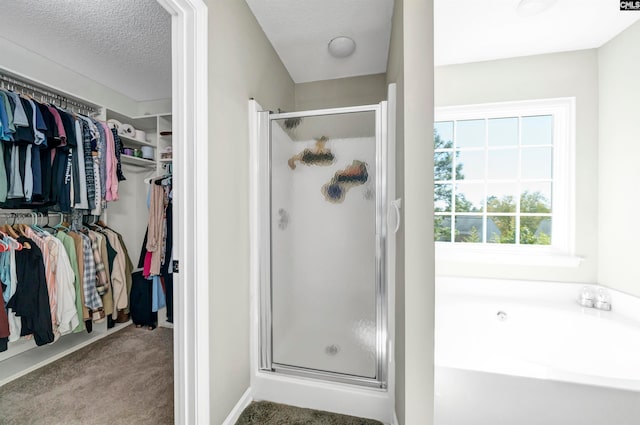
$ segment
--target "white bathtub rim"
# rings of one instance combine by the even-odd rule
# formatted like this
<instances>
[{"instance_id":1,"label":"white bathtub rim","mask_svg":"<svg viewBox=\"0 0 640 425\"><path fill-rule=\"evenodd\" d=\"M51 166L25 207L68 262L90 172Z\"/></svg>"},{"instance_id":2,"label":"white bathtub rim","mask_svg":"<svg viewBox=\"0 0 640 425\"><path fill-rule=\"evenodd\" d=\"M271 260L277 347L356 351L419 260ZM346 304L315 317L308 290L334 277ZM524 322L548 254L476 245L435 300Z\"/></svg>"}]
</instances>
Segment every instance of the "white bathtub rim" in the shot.
<instances>
[{"instance_id":1,"label":"white bathtub rim","mask_svg":"<svg viewBox=\"0 0 640 425\"><path fill-rule=\"evenodd\" d=\"M610 312L581 307L577 302L577 297L582 286L586 285L595 288L600 286L594 284L536 281L488 279L446 276L436 278L436 353L435 366L455 369L468 370L572 383L640 392L640 379L623 379L618 376L609 376L581 373L517 358L501 359L499 355L492 357L484 357L476 362L472 359L466 360L462 357L439 352L438 343L442 330L438 323L439 312L448 296L460 303L459 307L464 310L465 304L470 302L480 304L486 302L493 307L500 306L503 302L506 309L512 309L518 306L552 308L571 315L582 315L602 320L624 323L626 325L640 328L640 298L615 290L607 288L611 295L613 310Z\"/></svg>"},{"instance_id":2,"label":"white bathtub rim","mask_svg":"<svg viewBox=\"0 0 640 425\"><path fill-rule=\"evenodd\" d=\"M461 294L483 296L495 296L501 298L517 299L531 305L532 301L551 301L551 305L572 303L580 311L592 311L607 315L619 315L624 316L640 324L640 297L635 296L618 290L594 283L540 281L528 280L481 278L450 276L436 276L435 282L436 294L436 309L438 305L438 298L447 295ZM608 312L589 308L585 309L578 305L577 301L580 290L584 285L592 289L605 288L611 296L612 311Z\"/></svg>"}]
</instances>

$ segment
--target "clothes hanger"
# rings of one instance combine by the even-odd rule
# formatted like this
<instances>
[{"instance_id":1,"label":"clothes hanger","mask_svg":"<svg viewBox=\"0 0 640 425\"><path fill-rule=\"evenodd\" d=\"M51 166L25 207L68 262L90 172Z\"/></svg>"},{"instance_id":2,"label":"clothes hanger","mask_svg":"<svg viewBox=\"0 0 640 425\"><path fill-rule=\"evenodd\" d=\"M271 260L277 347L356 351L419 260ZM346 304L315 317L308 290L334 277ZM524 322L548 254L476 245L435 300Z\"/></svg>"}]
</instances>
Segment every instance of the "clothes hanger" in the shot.
<instances>
[{"instance_id":1,"label":"clothes hanger","mask_svg":"<svg viewBox=\"0 0 640 425\"><path fill-rule=\"evenodd\" d=\"M75 217L75 215L72 221L71 228L73 230L74 230L87 234L90 229L87 227L83 221L83 217Z\"/></svg>"},{"instance_id":2,"label":"clothes hanger","mask_svg":"<svg viewBox=\"0 0 640 425\"><path fill-rule=\"evenodd\" d=\"M103 230L102 229L95 225L95 220L96 222L95 216L91 215L89 215L86 223L83 223L88 229L101 232Z\"/></svg>"},{"instance_id":3,"label":"clothes hanger","mask_svg":"<svg viewBox=\"0 0 640 425\"><path fill-rule=\"evenodd\" d=\"M43 226L43 229L50 229L55 231L55 230L50 224L50 217L51 219L50 213L47 213L46 218L47 216L47 221L46 225ZM43 215L44 217L44 212Z\"/></svg>"},{"instance_id":4,"label":"clothes hanger","mask_svg":"<svg viewBox=\"0 0 640 425\"><path fill-rule=\"evenodd\" d=\"M61 230L60 229L65 232L69 232L70 230L70 228L64 225L66 224L64 221L64 216L61 212L57 214L61 215L60 216L60 220L59 223L54 226L53 225L53 229L57 230Z\"/></svg>"},{"instance_id":5,"label":"clothes hanger","mask_svg":"<svg viewBox=\"0 0 640 425\"><path fill-rule=\"evenodd\" d=\"M92 216L93 222L93 226L102 230L103 230L106 228L106 224L100 220L100 216Z\"/></svg>"},{"instance_id":6,"label":"clothes hanger","mask_svg":"<svg viewBox=\"0 0 640 425\"><path fill-rule=\"evenodd\" d=\"M19 251L23 249L23 245L16 239L20 238L13 228L6 222L2 227L3 233L9 240L11 247L16 250ZM11 216L14 217L14 224L15 222L16 214L11 212Z\"/></svg>"},{"instance_id":7,"label":"clothes hanger","mask_svg":"<svg viewBox=\"0 0 640 425\"><path fill-rule=\"evenodd\" d=\"M0 232L1 234L5 236L8 241L8 246L12 249L19 251L23 249L22 244L15 239L9 235L3 232Z\"/></svg>"},{"instance_id":8,"label":"clothes hanger","mask_svg":"<svg viewBox=\"0 0 640 425\"><path fill-rule=\"evenodd\" d=\"M18 218L18 214L15 214L14 219L12 226L12 227L16 232L17 230L18 235L21 236L27 237L25 233L24 232L25 227L26 229L26 224L22 223L16 223L16 219Z\"/></svg>"},{"instance_id":9,"label":"clothes hanger","mask_svg":"<svg viewBox=\"0 0 640 425\"><path fill-rule=\"evenodd\" d=\"M39 213L34 212L34 225L31 227L33 228L37 231L38 231L46 235L48 232L42 227L38 225L38 217L43 217L44 219L44 215L45 214L37 212Z\"/></svg>"},{"instance_id":10,"label":"clothes hanger","mask_svg":"<svg viewBox=\"0 0 640 425\"><path fill-rule=\"evenodd\" d=\"M22 223L16 223L18 224L13 224L12 226L17 232L19 236L27 237L27 235L25 233L25 229L27 226L26 224Z\"/></svg>"},{"instance_id":11,"label":"clothes hanger","mask_svg":"<svg viewBox=\"0 0 640 425\"><path fill-rule=\"evenodd\" d=\"M9 244L6 243L4 239L0 238L0 252L5 252L9 250L10 248ZM2 232L0 230L0 234L8 238L8 236Z\"/></svg>"},{"instance_id":12,"label":"clothes hanger","mask_svg":"<svg viewBox=\"0 0 640 425\"><path fill-rule=\"evenodd\" d=\"M149 184L153 183L158 180L164 178L164 176L152 176L154 177L149 177L144 179L145 184Z\"/></svg>"},{"instance_id":13,"label":"clothes hanger","mask_svg":"<svg viewBox=\"0 0 640 425\"><path fill-rule=\"evenodd\" d=\"M12 226L13 226L14 223L15 224L16 215L15 213L11 213L11 217L15 218L12 225L10 225L6 223L2 226L2 230L8 235L13 238L16 239L19 237Z\"/></svg>"}]
</instances>

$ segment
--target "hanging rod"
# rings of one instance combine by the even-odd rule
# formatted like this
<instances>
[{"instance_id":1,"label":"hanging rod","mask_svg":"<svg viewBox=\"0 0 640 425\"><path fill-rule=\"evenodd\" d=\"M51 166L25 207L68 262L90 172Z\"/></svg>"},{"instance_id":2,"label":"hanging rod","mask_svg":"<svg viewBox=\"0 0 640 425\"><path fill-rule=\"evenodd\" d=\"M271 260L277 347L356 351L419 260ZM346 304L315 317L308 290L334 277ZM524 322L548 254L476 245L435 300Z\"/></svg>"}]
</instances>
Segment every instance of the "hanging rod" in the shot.
<instances>
[{"instance_id":1,"label":"hanging rod","mask_svg":"<svg viewBox=\"0 0 640 425\"><path fill-rule=\"evenodd\" d=\"M56 91L45 86L31 81L22 77L17 76L7 71L0 69L0 87L9 89L24 94L30 95L35 98L47 103L54 104L62 108L69 109L69 108L78 110L80 112L85 112L88 114L95 114L99 112L99 108L95 105L88 103L69 95Z\"/></svg>"},{"instance_id":2,"label":"hanging rod","mask_svg":"<svg viewBox=\"0 0 640 425\"><path fill-rule=\"evenodd\" d=\"M37 224L38 220L46 217L49 222L51 218L58 218L60 222L71 219L72 215L68 213L65 213L49 211L48 213L38 212L30 212L32 213L24 212L11 212L13 213L4 212L0 213L0 222L4 222L6 225L10 221L16 222L17 221L21 221L25 219L29 219L33 220L33 224Z\"/></svg>"}]
</instances>

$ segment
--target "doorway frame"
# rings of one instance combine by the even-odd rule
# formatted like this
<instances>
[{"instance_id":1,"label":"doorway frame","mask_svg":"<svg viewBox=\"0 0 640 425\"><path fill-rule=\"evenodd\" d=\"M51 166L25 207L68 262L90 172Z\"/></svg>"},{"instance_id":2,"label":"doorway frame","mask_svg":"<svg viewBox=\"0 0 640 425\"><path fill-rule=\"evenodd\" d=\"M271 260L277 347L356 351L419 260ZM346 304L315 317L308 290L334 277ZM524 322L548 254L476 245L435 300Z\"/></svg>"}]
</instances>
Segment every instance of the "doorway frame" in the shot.
<instances>
[{"instance_id":1,"label":"doorway frame","mask_svg":"<svg viewBox=\"0 0 640 425\"><path fill-rule=\"evenodd\" d=\"M179 273L175 276L174 295L174 423L179 424L208 424L210 420L209 322L208 255L208 165L208 9L203 0L156 0L172 16L172 120L173 142L173 169L175 190L174 199L174 259L179 261Z\"/></svg>"}]
</instances>

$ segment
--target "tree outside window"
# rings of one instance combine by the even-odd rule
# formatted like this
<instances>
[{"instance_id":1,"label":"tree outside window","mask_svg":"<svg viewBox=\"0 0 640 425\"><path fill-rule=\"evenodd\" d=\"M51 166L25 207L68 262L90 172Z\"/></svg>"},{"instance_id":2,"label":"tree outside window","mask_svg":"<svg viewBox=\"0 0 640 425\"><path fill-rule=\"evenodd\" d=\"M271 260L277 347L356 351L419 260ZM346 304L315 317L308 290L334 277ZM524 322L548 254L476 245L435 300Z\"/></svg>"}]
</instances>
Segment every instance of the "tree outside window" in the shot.
<instances>
[{"instance_id":1,"label":"tree outside window","mask_svg":"<svg viewBox=\"0 0 640 425\"><path fill-rule=\"evenodd\" d=\"M499 118L436 122L434 132L434 240L440 242L536 245L550 245L552 216L551 194L552 186L552 116L521 116Z\"/></svg>"}]
</instances>

